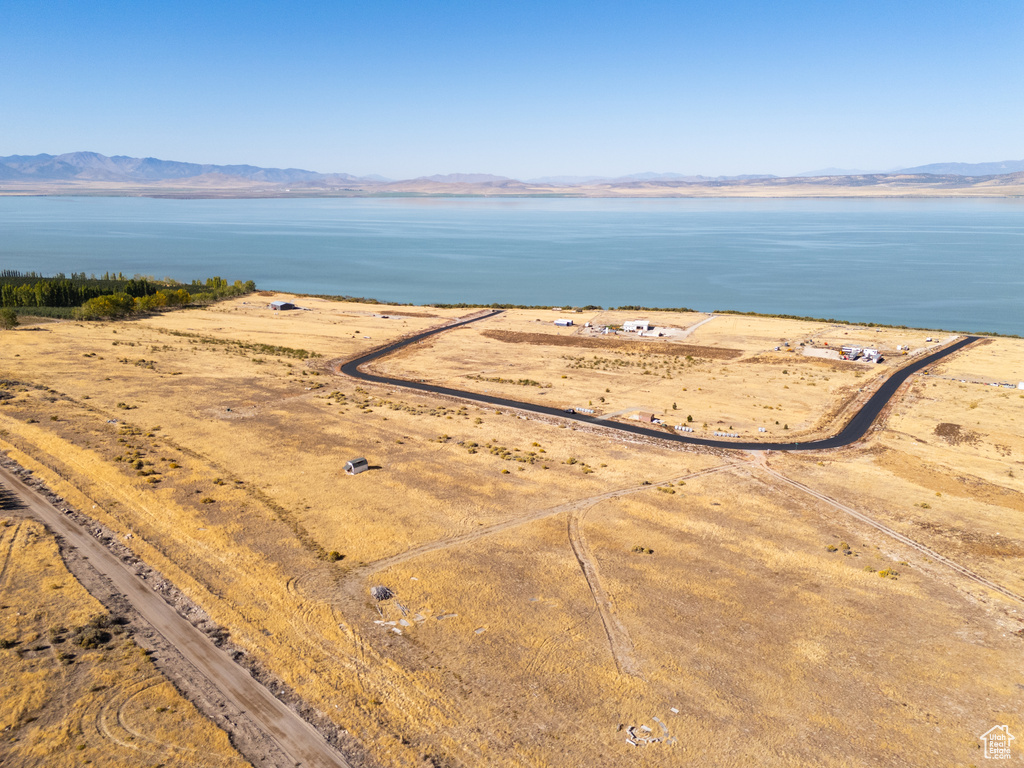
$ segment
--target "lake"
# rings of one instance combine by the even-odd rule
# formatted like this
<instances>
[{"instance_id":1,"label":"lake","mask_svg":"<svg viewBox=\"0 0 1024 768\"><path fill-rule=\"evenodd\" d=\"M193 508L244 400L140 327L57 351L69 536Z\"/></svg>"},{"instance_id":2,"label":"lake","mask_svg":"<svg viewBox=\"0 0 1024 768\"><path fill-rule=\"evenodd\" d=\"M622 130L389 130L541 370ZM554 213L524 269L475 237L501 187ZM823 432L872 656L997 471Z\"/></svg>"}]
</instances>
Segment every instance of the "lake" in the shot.
<instances>
[{"instance_id":1,"label":"lake","mask_svg":"<svg viewBox=\"0 0 1024 768\"><path fill-rule=\"evenodd\" d=\"M109 197L0 197L0 269L99 273L117 271L188 280L214 275L257 282L260 287L294 292L358 296L410 303L446 302L672 307L802 315L933 328L1024 334L1024 199L962 200L537 199L421 198L222 200L176 200Z\"/></svg>"}]
</instances>

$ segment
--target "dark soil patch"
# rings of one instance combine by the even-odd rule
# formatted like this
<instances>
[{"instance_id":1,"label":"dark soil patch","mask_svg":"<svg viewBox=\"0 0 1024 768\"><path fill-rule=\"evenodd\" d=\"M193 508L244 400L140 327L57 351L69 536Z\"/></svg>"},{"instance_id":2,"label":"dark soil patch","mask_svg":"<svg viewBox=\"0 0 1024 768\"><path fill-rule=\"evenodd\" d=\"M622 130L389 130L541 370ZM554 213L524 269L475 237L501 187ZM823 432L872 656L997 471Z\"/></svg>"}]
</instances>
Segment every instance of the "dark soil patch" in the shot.
<instances>
[{"instance_id":1,"label":"dark soil patch","mask_svg":"<svg viewBox=\"0 0 1024 768\"><path fill-rule=\"evenodd\" d=\"M960 425L952 423L940 423L935 427L934 434L942 438L948 443L952 445L958 445L965 444L974 446L980 443L980 435L976 432L966 430Z\"/></svg>"},{"instance_id":2,"label":"dark soil patch","mask_svg":"<svg viewBox=\"0 0 1024 768\"><path fill-rule=\"evenodd\" d=\"M732 359L742 356L742 350L681 344L666 342L646 342L607 338L594 338L575 336L562 336L550 334L487 330L482 332L483 336L507 343L523 343L535 345L585 348L677 356L689 356L707 359Z\"/></svg>"}]
</instances>

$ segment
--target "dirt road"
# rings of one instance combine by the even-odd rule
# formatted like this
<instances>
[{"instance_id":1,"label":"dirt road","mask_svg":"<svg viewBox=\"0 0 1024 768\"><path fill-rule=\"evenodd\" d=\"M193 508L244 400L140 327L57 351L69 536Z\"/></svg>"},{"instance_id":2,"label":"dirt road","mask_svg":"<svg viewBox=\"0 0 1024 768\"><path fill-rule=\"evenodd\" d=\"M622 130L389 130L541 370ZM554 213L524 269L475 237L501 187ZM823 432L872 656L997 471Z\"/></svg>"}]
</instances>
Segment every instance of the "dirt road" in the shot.
<instances>
[{"instance_id":1,"label":"dirt road","mask_svg":"<svg viewBox=\"0 0 1024 768\"><path fill-rule=\"evenodd\" d=\"M638 664L634 657L634 647L628 631L619 619L613 602L601 583L596 563L588 546L582 530L582 521L591 506L569 514L568 521L568 536L571 548L588 584L591 593L599 612L612 655L620 675L627 675L643 679L642 673Z\"/></svg>"},{"instance_id":2,"label":"dirt road","mask_svg":"<svg viewBox=\"0 0 1024 768\"><path fill-rule=\"evenodd\" d=\"M754 465L780 482L822 501L881 532L931 559L948 567L972 581L1018 602L1024 603L1024 597L975 573L964 566L870 517L836 500L782 474L762 461Z\"/></svg>"},{"instance_id":3,"label":"dirt road","mask_svg":"<svg viewBox=\"0 0 1024 768\"><path fill-rule=\"evenodd\" d=\"M315 729L275 697L206 636L180 615L90 534L63 514L42 496L5 468L0 467L0 479L24 504L27 511L89 560L92 567L105 576L151 626L158 632L222 694L225 699L245 713L253 725L265 733L295 765L311 768L351 768L351 764L324 740Z\"/></svg>"}]
</instances>

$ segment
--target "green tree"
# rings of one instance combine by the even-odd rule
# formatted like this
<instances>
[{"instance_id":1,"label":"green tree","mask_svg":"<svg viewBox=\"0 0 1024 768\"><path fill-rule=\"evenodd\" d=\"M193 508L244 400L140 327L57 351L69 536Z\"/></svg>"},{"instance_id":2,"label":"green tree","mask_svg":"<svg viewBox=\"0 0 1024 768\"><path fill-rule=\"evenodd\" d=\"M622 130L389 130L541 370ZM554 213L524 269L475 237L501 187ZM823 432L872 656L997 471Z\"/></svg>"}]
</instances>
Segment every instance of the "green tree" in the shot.
<instances>
[{"instance_id":1,"label":"green tree","mask_svg":"<svg viewBox=\"0 0 1024 768\"><path fill-rule=\"evenodd\" d=\"M15 328L19 323L16 311L13 308L5 307L0 310L0 329L9 330Z\"/></svg>"}]
</instances>

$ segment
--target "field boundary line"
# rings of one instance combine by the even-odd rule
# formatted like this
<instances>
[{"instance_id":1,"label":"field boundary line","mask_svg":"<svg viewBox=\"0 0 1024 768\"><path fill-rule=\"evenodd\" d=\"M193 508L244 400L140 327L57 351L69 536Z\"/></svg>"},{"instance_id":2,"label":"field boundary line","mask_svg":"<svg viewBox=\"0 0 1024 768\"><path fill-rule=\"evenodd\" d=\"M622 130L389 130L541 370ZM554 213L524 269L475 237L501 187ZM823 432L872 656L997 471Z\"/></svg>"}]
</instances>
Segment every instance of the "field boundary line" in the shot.
<instances>
[{"instance_id":1,"label":"field boundary line","mask_svg":"<svg viewBox=\"0 0 1024 768\"><path fill-rule=\"evenodd\" d=\"M776 479L802 492L812 496L830 505L939 563L955 571L966 578L1015 601L1024 603L1024 597L972 571L966 567L865 514L858 511L828 496L782 474L760 462L757 466Z\"/></svg>"}]
</instances>

